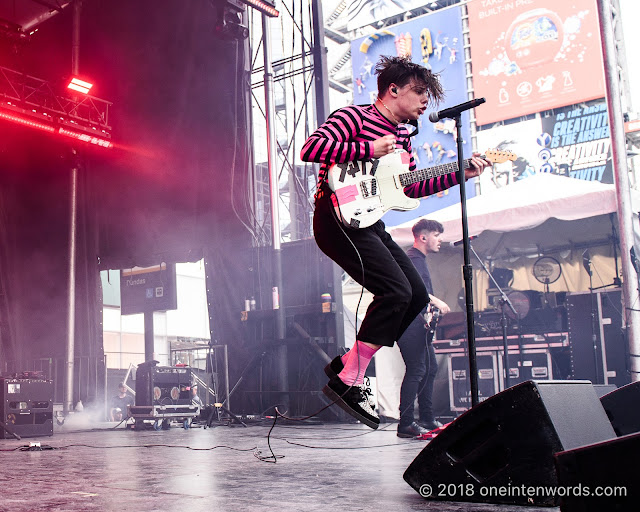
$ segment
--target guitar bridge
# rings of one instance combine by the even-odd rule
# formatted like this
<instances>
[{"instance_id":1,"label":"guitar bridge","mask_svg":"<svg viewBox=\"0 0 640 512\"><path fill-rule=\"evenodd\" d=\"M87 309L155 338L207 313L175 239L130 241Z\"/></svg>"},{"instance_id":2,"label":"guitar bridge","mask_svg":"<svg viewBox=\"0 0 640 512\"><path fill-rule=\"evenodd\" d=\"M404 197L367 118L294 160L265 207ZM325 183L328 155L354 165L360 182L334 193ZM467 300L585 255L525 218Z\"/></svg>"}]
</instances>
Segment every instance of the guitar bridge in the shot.
<instances>
[{"instance_id":1,"label":"guitar bridge","mask_svg":"<svg viewBox=\"0 0 640 512\"><path fill-rule=\"evenodd\" d=\"M372 197L378 195L377 180L374 178L370 179L362 180L360 183L361 194L363 198L367 198Z\"/></svg>"}]
</instances>

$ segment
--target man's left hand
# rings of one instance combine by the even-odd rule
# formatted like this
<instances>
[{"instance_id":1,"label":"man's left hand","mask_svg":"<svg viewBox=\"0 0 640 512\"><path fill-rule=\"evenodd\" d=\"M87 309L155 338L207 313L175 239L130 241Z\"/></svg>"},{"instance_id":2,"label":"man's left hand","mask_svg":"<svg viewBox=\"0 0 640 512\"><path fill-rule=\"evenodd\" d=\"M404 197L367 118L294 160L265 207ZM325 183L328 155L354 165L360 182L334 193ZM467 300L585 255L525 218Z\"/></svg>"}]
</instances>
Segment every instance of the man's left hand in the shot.
<instances>
[{"instance_id":1,"label":"man's left hand","mask_svg":"<svg viewBox=\"0 0 640 512\"><path fill-rule=\"evenodd\" d=\"M470 160L471 166L465 170L465 179L467 180L471 178L479 176L486 168L491 166L492 164L482 158L478 154L474 154Z\"/></svg>"}]
</instances>

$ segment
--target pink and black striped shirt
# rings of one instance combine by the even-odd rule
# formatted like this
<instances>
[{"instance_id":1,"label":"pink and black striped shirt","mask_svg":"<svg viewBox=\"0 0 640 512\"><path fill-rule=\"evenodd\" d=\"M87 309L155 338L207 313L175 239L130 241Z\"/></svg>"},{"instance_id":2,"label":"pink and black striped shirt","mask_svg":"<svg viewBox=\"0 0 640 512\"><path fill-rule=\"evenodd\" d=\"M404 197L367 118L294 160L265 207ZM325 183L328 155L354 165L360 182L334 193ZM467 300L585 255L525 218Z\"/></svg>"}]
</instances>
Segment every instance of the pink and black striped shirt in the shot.
<instances>
[{"instance_id":1,"label":"pink and black striped shirt","mask_svg":"<svg viewBox=\"0 0 640 512\"><path fill-rule=\"evenodd\" d=\"M321 163L318 187L323 183L332 164L373 158L373 141L389 134L395 135L397 147L401 147L411 154L412 149L407 129L403 126L395 126L378 111L374 104L366 106L347 106L333 113L307 140L301 152L301 159L305 161ZM444 190L458 184L456 172L418 182L405 187L404 191L407 196L414 198L425 197ZM415 171L416 165L413 156L410 158L410 170Z\"/></svg>"}]
</instances>

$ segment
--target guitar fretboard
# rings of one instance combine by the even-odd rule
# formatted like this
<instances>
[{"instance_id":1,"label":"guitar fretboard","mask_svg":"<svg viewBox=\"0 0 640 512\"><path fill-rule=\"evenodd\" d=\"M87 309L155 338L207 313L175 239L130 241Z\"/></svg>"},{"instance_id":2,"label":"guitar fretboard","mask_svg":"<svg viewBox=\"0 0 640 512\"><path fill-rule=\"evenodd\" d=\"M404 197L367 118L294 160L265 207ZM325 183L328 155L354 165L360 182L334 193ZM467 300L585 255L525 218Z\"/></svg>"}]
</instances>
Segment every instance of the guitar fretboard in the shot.
<instances>
[{"instance_id":1,"label":"guitar fretboard","mask_svg":"<svg viewBox=\"0 0 640 512\"><path fill-rule=\"evenodd\" d=\"M451 162L449 163L443 164L428 168L409 172L400 174L399 176L400 182L403 187L422 181L441 176L458 171L458 167L457 162ZM471 167L470 159L463 160L464 169Z\"/></svg>"}]
</instances>

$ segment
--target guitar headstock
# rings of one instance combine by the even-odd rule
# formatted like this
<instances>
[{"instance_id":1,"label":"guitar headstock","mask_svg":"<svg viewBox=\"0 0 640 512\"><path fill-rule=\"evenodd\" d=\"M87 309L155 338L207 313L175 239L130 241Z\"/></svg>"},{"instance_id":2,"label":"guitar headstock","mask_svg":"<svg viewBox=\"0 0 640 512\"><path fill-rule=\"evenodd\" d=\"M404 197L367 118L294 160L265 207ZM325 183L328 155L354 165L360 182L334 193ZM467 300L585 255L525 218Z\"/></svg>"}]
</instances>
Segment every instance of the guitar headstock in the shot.
<instances>
[{"instance_id":1,"label":"guitar headstock","mask_svg":"<svg viewBox=\"0 0 640 512\"><path fill-rule=\"evenodd\" d=\"M507 151L491 149L486 151L483 157L487 160L492 163L502 163L508 161L514 161L517 159L517 155L511 151Z\"/></svg>"}]
</instances>

